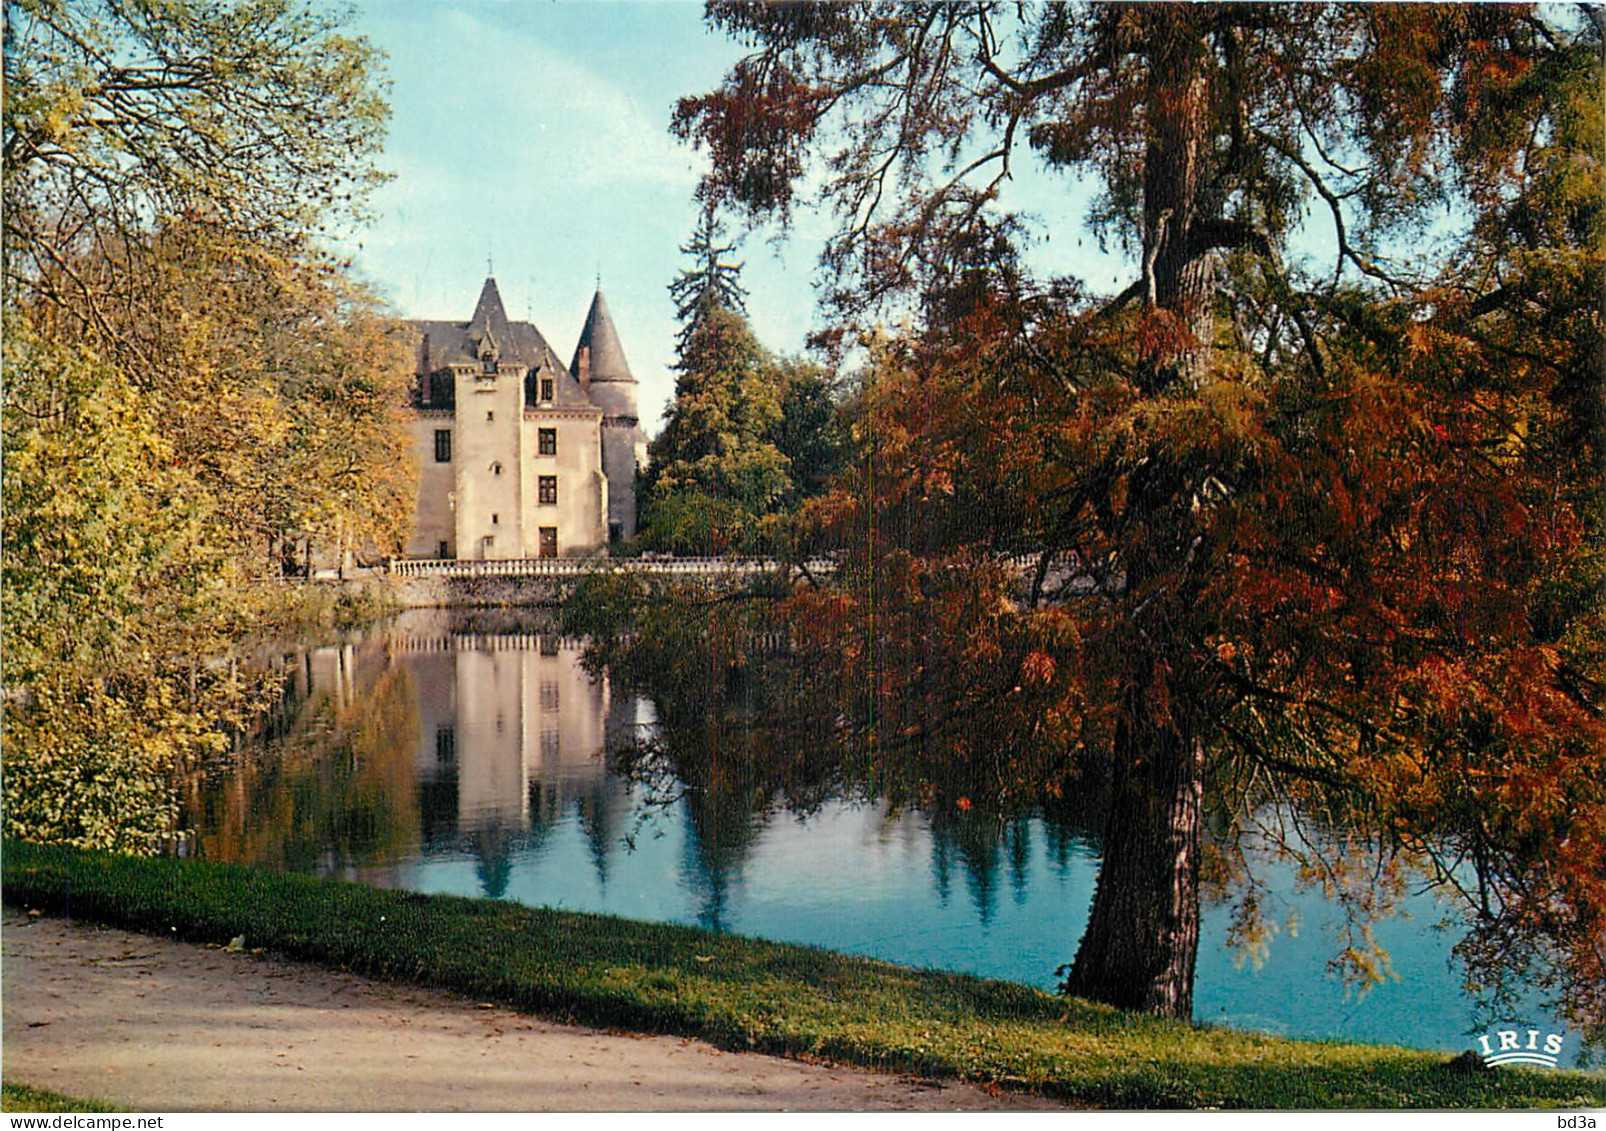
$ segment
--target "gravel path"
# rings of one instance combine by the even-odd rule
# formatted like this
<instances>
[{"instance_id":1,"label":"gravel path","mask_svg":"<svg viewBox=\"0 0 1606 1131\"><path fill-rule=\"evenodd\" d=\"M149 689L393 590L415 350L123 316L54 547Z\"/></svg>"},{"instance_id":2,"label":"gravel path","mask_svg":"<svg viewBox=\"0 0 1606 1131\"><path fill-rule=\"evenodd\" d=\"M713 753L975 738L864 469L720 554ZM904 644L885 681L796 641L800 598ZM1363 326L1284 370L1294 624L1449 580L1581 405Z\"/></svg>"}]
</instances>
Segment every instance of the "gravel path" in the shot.
<instances>
[{"instance_id":1,"label":"gravel path","mask_svg":"<svg viewBox=\"0 0 1606 1131\"><path fill-rule=\"evenodd\" d=\"M990 1094L977 1088L719 1050L696 1040L624 1034L556 1024L438 992L395 986L302 964L48 918L30 918L8 908L1 923L4 1076L7 1080L147 1111L1005 1110L1063 1108L1035 1097Z\"/></svg>"}]
</instances>

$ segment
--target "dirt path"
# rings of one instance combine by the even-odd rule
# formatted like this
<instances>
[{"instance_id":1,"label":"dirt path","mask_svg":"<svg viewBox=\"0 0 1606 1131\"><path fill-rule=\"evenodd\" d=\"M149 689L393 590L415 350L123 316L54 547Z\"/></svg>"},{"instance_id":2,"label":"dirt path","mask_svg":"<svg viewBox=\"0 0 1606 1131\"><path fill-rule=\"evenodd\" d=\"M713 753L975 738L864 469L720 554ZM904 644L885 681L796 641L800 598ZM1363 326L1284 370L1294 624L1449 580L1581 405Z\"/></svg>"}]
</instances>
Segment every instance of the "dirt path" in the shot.
<instances>
[{"instance_id":1,"label":"dirt path","mask_svg":"<svg viewBox=\"0 0 1606 1131\"><path fill-rule=\"evenodd\" d=\"M8 908L0 925L3 972L4 1077L12 1081L149 1111L938 1110L1054 1109L1056 1105L1030 1097L992 1095L977 1088L722 1051L695 1040L637 1036L560 1025L437 992L399 987L299 964L45 918L30 919Z\"/></svg>"}]
</instances>

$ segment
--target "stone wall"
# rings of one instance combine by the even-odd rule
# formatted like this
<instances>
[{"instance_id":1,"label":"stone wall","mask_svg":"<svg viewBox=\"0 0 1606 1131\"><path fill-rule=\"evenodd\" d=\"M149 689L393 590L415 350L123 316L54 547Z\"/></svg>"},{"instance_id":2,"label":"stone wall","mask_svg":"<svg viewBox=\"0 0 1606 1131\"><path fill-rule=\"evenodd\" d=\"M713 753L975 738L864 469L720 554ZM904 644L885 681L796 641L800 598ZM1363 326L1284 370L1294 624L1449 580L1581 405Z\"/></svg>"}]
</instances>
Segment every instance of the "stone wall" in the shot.
<instances>
[{"instance_id":1,"label":"stone wall","mask_svg":"<svg viewBox=\"0 0 1606 1131\"><path fill-rule=\"evenodd\" d=\"M455 420L451 410L421 410L415 415L411 428L420 475L414 532L407 548L408 557L440 557L440 542L446 542L446 556L452 558L459 556L452 503L456 491L455 474L457 452L452 453L453 459L443 462L436 461L436 430L447 431L455 444Z\"/></svg>"},{"instance_id":2,"label":"stone wall","mask_svg":"<svg viewBox=\"0 0 1606 1131\"><path fill-rule=\"evenodd\" d=\"M387 582L391 595L404 608L488 607L505 606L539 606L556 604L559 592L559 580L550 576L508 577L498 576L464 577L421 576L391 578Z\"/></svg>"}]
</instances>

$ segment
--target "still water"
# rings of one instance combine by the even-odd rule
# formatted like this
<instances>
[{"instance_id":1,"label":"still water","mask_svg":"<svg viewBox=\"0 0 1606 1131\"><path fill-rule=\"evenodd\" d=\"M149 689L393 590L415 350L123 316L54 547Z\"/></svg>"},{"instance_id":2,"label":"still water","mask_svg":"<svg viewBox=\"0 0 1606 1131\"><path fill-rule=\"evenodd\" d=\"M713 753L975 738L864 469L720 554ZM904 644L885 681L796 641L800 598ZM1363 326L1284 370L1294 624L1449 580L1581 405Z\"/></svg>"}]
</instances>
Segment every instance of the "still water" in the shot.
<instances>
[{"instance_id":1,"label":"still water","mask_svg":"<svg viewBox=\"0 0 1606 1131\"><path fill-rule=\"evenodd\" d=\"M591 678L581 666L582 642L544 633L533 624L421 611L339 644L294 653L285 696L263 732L189 785L185 818L204 856L413 890L484 897L682 923L1054 987L1056 967L1072 958L1092 897L1100 854L1095 822L888 810L884 802L840 798L795 815L764 791L736 790L716 799L676 782L644 785L610 773L608 751L653 730L653 705ZM1434 929L1446 912L1427 894L1407 897L1404 916L1384 920L1375 931L1397 977L1358 995L1330 971L1340 916L1320 894L1299 890L1291 868L1268 859L1256 870L1269 880L1274 919L1299 923L1278 932L1260 963L1227 945L1231 909L1221 902L1206 904L1195 1000L1195 1019L1293 1036L1342 1038L1459 1051L1483 1025L1450 957L1458 932ZM1529 1002L1522 1019L1560 1031L1563 1027Z\"/></svg>"}]
</instances>

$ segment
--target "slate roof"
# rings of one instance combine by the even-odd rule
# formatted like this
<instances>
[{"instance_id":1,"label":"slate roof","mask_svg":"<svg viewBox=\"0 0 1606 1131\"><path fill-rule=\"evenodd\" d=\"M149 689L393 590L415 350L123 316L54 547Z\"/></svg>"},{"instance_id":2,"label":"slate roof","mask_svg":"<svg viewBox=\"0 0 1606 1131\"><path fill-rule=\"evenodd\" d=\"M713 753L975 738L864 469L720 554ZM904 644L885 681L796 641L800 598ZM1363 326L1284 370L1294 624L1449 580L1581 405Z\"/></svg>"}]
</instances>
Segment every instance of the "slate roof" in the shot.
<instances>
[{"instance_id":1,"label":"slate roof","mask_svg":"<svg viewBox=\"0 0 1606 1131\"><path fill-rule=\"evenodd\" d=\"M579 362L581 349L590 347L590 362L589 381L594 382L634 382L602 291L598 289L595 294L570 367L571 372L578 375L580 370Z\"/></svg>"},{"instance_id":2,"label":"slate roof","mask_svg":"<svg viewBox=\"0 0 1606 1131\"><path fill-rule=\"evenodd\" d=\"M408 324L418 336L415 353L419 374L426 375L452 365L480 365L479 350L489 339L501 363L547 370L541 376L554 378L555 405L562 407L586 407L592 404L576 379L532 323L508 320L495 280L493 276L485 281L471 320L465 323L429 320L409 320Z\"/></svg>"}]
</instances>

